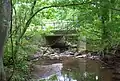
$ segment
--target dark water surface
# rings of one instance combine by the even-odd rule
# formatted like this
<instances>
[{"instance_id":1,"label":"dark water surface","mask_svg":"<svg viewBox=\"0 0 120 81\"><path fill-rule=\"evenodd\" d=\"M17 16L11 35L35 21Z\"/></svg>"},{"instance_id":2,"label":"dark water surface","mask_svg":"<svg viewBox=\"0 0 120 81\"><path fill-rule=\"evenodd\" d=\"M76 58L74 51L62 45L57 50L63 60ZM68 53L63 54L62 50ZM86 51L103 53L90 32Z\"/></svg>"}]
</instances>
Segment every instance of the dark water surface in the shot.
<instances>
[{"instance_id":1,"label":"dark water surface","mask_svg":"<svg viewBox=\"0 0 120 81\"><path fill-rule=\"evenodd\" d=\"M112 81L112 70L108 69L104 67L103 66L99 61L95 60L93 60L82 58L67 57L63 57L59 60L55 59L53 60L49 59L39 60L34 63L36 64L33 64L32 68L32 72L31 72L33 79L32 81Z\"/></svg>"}]
</instances>

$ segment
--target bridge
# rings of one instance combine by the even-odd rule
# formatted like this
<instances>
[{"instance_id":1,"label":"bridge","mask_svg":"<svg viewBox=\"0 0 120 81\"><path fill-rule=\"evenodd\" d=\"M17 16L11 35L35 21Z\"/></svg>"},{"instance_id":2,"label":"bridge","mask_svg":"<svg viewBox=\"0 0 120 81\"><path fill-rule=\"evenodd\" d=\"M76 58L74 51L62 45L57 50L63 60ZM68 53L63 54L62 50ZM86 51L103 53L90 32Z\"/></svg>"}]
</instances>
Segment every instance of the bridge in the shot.
<instances>
[{"instance_id":1,"label":"bridge","mask_svg":"<svg viewBox=\"0 0 120 81\"><path fill-rule=\"evenodd\" d=\"M78 37L78 34L79 30L78 32L80 25L79 26L78 22L72 21L49 21L51 22L46 22L45 24L46 28L48 26L54 27L53 28L51 31L52 34L47 35L45 36L46 42L46 44L54 47L55 46L60 45L60 46L57 47L61 47L61 44L62 45L66 45L62 43L65 43L66 39L72 38L70 39L74 38L77 38L76 41L77 39L78 42L77 41L77 44L78 44L79 44ZM80 45L77 45L78 46Z\"/></svg>"},{"instance_id":2,"label":"bridge","mask_svg":"<svg viewBox=\"0 0 120 81\"><path fill-rule=\"evenodd\" d=\"M53 33L45 36L45 37L49 42L49 38L52 40L53 39L53 40L57 38L64 37L69 36L67 37L73 36L77 36L77 28L73 26L75 25L72 25L76 23L72 21L64 21L58 20L60 21L48 21L43 24L45 24L45 28L46 27L50 26L54 28L52 30L51 28L51 33ZM52 38L52 39L51 39L51 38Z\"/></svg>"}]
</instances>

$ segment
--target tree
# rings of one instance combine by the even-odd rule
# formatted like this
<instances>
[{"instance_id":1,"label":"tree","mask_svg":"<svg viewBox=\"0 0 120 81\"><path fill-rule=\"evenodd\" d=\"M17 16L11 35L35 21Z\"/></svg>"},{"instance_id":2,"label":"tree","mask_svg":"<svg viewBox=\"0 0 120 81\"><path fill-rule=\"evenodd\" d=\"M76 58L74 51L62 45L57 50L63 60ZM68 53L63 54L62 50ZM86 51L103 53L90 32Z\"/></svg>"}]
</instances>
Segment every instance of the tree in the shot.
<instances>
[{"instance_id":1,"label":"tree","mask_svg":"<svg viewBox=\"0 0 120 81\"><path fill-rule=\"evenodd\" d=\"M48 33L50 29L48 28L47 32L42 30L42 26L43 27L44 27L46 22L43 20L51 20L49 21L56 20L54 21L60 20L67 21L71 21L73 20L78 22L68 24L73 26L71 27L75 27L79 28L80 32L78 30L78 33L81 39L85 36L90 42L89 44L93 45L93 44L97 47L90 47L94 49L101 48L101 47L97 45L101 43L101 46L105 46L110 45L112 39L113 42L113 37L110 36L113 35L115 40L119 41L120 39L120 33L118 33L120 30L120 25L119 20L120 22L119 8L119 4L120 2L117 0L68 0L18 0L12 0L12 6L13 10L12 19L12 27L10 28L9 37L5 46L4 61L4 65L9 68L9 66L13 65L13 67L9 69L12 71L9 80L14 80L14 76L12 75L15 75L15 80L22 79L23 76L18 76L16 79L16 72L22 75L26 73L28 71L24 68L28 68L26 66L27 62L25 62L27 58L27 55L32 54L38 49L39 49L38 44L41 44L41 42L36 42L33 40L39 40L33 37L36 37L42 40L42 38L36 36L44 35L42 34L47 33ZM5 40L7 32L8 27L5 31L0 33L0 36L5 38L2 40L0 40L1 45L0 46L2 51L3 49L3 43ZM1 16L0 18L4 17L5 13L1 12ZM20 69L24 72L23 74L17 71ZM3 22L0 20L1 21L0 27L3 27ZM0 10L4 10L3 6L1 5ZM3 55L1 51L1 53L1 58ZM1 59L1 65L2 63L2 57ZM106 45L106 40L108 41ZM54 27L49 27L51 28L53 28ZM41 28L40 30L37 29ZM3 71L2 68L1 71ZM4 1L5 2L8 0ZM34 44L36 43L37 45Z\"/></svg>"},{"instance_id":2,"label":"tree","mask_svg":"<svg viewBox=\"0 0 120 81\"><path fill-rule=\"evenodd\" d=\"M1 36L0 43L0 81L6 81L4 69L3 64L3 58L2 60L3 56L3 50L4 44L6 40L8 29L10 25L10 18L11 20L10 16L11 18L10 12L11 14L11 7L10 0L0 0L0 38Z\"/></svg>"}]
</instances>

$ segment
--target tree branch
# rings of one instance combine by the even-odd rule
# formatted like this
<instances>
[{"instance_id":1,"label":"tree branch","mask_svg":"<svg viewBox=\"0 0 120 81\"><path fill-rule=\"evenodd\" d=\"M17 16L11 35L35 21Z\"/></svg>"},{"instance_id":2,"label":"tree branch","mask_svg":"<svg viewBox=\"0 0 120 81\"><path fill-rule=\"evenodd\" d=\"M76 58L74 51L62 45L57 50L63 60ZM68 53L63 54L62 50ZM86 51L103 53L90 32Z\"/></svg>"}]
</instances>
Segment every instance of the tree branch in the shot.
<instances>
[{"instance_id":1,"label":"tree branch","mask_svg":"<svg viewBox=\"0 0 120 81\"><path fill-rule=\"evenodd\" d=\"M32 15L36 4L37 0L34 0L31 10L30 16L31 15Z\"/></svg>"},{"instance_id":2,"label":"tree branch","mask_svg":"<svg viewBox=\"0 0 120 81\"><path fill-rule=\"evenodd\" d=\"M31 22L32 18L34 18L35 15L39 12L45 9L56 7L62 7L75 6L86 4L90 3L91 2L86 3L82 2L84 3L71 4L61 5L57 5L47 6L42 8L38 10L30 17L26 23L25 27L22 33L19 38L20 40L22 38L25 33Z\"/></svg>"},{"instance_id":3,"label":"tree branch","mask_svg":"<svg viewBox=\"0 0 120 81\"><path fill-rule=\"evenodd\" d=\"M96 6L96 3L92 2L85 2L87 3L83 2L84 3L76 3L72 4L58 5L54 5L48 6L41 8L34 13L33 14L28 20L26 23L25 27L20 37L21 39L22 37L26 31L29 26L31 22L31 21L37 13L45 9L56 7L66 7L73 6L77 6L85 4L95 4ZM120 11L120 9L112 8L110 8L110 9L118 11ZM99 4L98 3L99 6L103 7L105 6L103 6Z\"/></svg>"}]
</instances>

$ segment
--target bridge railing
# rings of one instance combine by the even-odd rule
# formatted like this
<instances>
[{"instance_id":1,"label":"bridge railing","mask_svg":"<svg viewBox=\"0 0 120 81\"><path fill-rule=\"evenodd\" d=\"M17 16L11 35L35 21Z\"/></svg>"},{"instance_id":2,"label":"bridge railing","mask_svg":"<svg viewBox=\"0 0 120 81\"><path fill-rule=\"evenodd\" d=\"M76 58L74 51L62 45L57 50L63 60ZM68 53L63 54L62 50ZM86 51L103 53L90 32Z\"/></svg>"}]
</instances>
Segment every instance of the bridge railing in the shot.
<instances>
[{"instance_id":1,"label":"bridge railing","mask_svg":"<svg viewBox=\"0 0 120 81\"><path fill-rule=\"evenodd\" d=\"M75 30L80 26L78 22L76 21L50 21L52 22L47 22L43 23L45 24L45 27L49 27L49 26L53 27L53 30Z\"/></svg>"}]
</instances>

